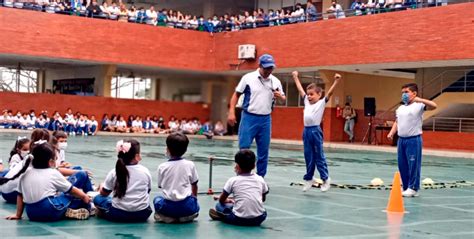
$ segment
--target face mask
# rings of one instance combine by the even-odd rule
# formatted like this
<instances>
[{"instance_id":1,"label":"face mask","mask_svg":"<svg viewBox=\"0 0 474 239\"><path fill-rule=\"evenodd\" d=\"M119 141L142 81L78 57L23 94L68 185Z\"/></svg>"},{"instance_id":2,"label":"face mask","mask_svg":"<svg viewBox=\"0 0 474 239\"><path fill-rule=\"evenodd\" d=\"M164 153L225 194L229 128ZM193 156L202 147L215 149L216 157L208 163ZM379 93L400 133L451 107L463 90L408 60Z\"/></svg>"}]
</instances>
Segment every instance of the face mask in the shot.
<instances>
[{"instance_id":1,"label":"face mask","mask_svg":"<svg viewBox=\"0 0 474 239\"><path fill-rule=\"evenodd\" d=\"M408 105L409 101L409 94L407 93L403 93L402 96L402 102L406 105Z\"/></svg>"},{"instance_id":2,"label":"face mask","mask_svg":"<svg viewBox=\"0 0 474 239\"><path fill-rule=\"evenodd\" d=\"M29 154L29 151L20 151L20 155L23 159L24 158Z\"/></svg>"},{"instance_id":3,"label":"face mask","mask_svg":"<svg viewBox=\"0 0 474 239\"><path fill-rule=\"evenodd\" d=\"M59 142L58 144L58 148L61 150L66 150L67 146L67 142Z\"/></svg>"}]
</instances>

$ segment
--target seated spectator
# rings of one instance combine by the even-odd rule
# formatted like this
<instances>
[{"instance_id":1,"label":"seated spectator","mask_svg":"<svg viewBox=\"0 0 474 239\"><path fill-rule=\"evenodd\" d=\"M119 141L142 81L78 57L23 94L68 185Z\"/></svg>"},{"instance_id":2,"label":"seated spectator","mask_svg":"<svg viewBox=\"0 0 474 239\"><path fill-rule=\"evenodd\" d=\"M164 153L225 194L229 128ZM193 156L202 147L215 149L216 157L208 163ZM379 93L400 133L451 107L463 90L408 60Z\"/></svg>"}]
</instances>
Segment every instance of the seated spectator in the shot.
<instances>
[{"instance_id":1,"label":"seated spectator","mask_svg":"<svg viewBox=\"0 0 474 239\"><path fill-rule=\"evenodd\" d=\"M91 17L92 18L101 14L101 9L97 2L97 0L93 0L91 5L88 6L86 11L87 17Z\"/></svg>"},{"instance_id":2,"label":"seated spectator","mask_svg":"<svg viewBox=\"0 0 474 239\"><path fill-rule=\"evenodd\" d=\"M81 115L77 121L76 128L76 134L79 135L87 135L88 130L87 121L87 117L85 115Z\"/></svg>"},{"instance_id":3,"label":"seated spectator","mask_svg":"<svg viewBox=\"0 0 474 239\"><path fill-rule=\"evenodd\" d=\"M220 136L224 136L222 135L226 134L226 131L222 122L221 121L217 121L214 127L214 134Z\"/></svg>"},{"instance_id":4,"label":"seated spectator","mask_svg":"<svg viewBox=\"0 0 474 239\"><path fill-rule=\"evenodd\" d=\"M202 125L201 130L200 129L202 135L206 136L207 139L212 139L213 135L214 135L212 123L208 120Z\"/></svg>"},{"instance_id":5,"label":"seated spectator","mask_svg":"<svg viewBox=\"0 0 474 239\"><path fill-rule=\"evenodd\" d=\"M19 128L25 130L34 128L33 127L33 123L31 123L30 119L29 119L27 114L25 113L24 113L18 118Z\"/></svg>"},{"instance_id":6,"label":"seated spectator","mask_svg":"<svg viewBox=\"0 0 474 239\"><path fill-rule=\"evenodd\" d=\"M162 11L158 13L157 22L157 26L166 26L168 17L167 14L168 14L166 9L162 9Z\"/></svg>"},{"instance_id":7,"label":"seated spectator","mask_svg":"<svg viewBox=\"0 0 474 239\"><path fill-rule=\"evenodd\" d=\"M132 122L132 126L131 127L130 132L137 133L142 133L146 131L143 128L143 123L140 116L137 116L135 120Z\"/></svg>"},{"instance_id":8,"label":"seated spectator","mask_svg":"<svg viewBox=\"0 0 474 239\"><path fill-rule=\"evenodd\" d=\"M108 127L109 131L114 132L116 132L117 128L117 127L119 116L118 116L114 114L112 116L111 114L111 119L109 124Z\"/></svg>"},{"instance_id":9,"label":"seated spectator","mask_svg":"<svg viewBox=\"0 0 474 239\"><path fill-rule=\"evenodd\" d=\"M119 115L118 117L119 119L116 124L115 132L125 133L130 131L129 130L127 126L127 122L125 120L123 116Z\"/></svg>"},{"instance_id":10,"label":"seated spectator","mask_svg":"<svg viewBox=\"0 0 474 239\"><path fill-rule=\"evenodd\" d=\"M345 18L345 14L343 9L342 8L340 4L338 4L334 1L333 0L331 7L326 11L329 13L333 13L336 19Z\"/></svg>"},{"instance_id":11,"label":"seated spectator","mask_svg":"<svg viewBox=\"0 0 474 239\"><path fill-rule=\"evenodd\" d=\"M363 3L359 0L354 0L354 2L352 4L350 9L354 11L354 15L358 16L362 15L365 10L365 4Z\"/></svg>"},{"instance_id":12,"label":"seated spectator","mask_svg":"<svg viewBox=\"0 0 474 239\"><path fill-rule=\"evenodd\" d=\"M146 21L146 12L144 8L142 7L140 7L138 12L137 13L136 22L139 23L145 23Z\"/></svg>"},{"instance_id":13,"label":"seated spectator","mask_svg":"<svg viewBox=\"0 0 474 239\"><path fill-rule=\"evenodd\" d=\"M212 19L210 18L208 18L207 21L204 22L205 30L206 31L212 34L214 31L214 25L212 23Z\"/></svg>"},{"instance_id":14,"label":"seated spectator","mask_svg":"<svg viewBox=\"0 0 474 239\"><path fill-rule=\"evenodd\" d=\"M131 5L130 9L128 11L128 21L131 22L136 22L137 20L137 15L138 13L135 6L133 5Z\"/></svg>"},{"instance_id":15,"label":"seated spectator","mask_svg":"<svg viewBox=\"0 0 474 239\"><path fill-rule=\"evenodd\" d=\"M368 0L366 6L366 10L367 14L371 14L374 13L375 5L375 1L377 0Z\"/></svg>"},{"instance_id":16,"label":"seated spectator","mask_svg":"<svg viewBox=\"0 0 474 239\"><path fill-rule=\"evenodd\" d=\"M129 115L127 122L127 127L131 128L132 126L133 120L134 122L135 116L133 115Z\"/></svg>"},{"instance_id":17,"label":"seated spectator","mask_svg":"<svg viewBox=\"0 0 474 239\"><path fill-rule=\"evenodd\" d=\"M95 115L91 115L91 116L90 120L87 121L87 125L89 130L88 133L90 135L96 135L97 131L98 123L95 118Z\"/></svg>"},{"instance_id":18,"label":"seated spectator","mask_svg":"<svg viewBox=\"0 0 474 239\"><path fill-rule=\"evenodd\" d=\"M109 14L109 19L113 20L117 20L120 13L120 9L117 6L115 2L113 2L111 6L109 6L107 10L108 10Z\"/></svg>"},{"instance_id":19,"label":"seated spectator","mask_svg":"<svg viewBox=\"0 0 474 239\"><path fill-rule=\"evenodd\" d=\"M156 25L157 21L157 15L158 17L156 10L155 12L154 6L150 6L150 7L146 12L146 24L152 25Z\"/></svg>"},{"instance_id":20,"label":"seated spectator","mask_svg":"<svg viewBox=\"0 0 474 239\"><path fill-rule=\"evenodd\" d=\"M295 9L296 10L291 13L290 23L300 22L304 22L305 13L303 8L302 8L301 4L297 3Z\"/></svg>"},{"instance_id":21,"label":"seated spectator","mask_svg":"<svg viewBox=\"0 0 474 239\"><path fill-rule=\"evenodd\" d=\"M175 28L184 29L185 19L185 17L181 14L179 14L178 17L177 22L175 24Z\"/></svg>"},{"instance_id":22,"label":"seated spectator","mask_svg":"<svg viewBox=\"0 0 474 239\"><path fill-rule=\"evenodd\" d=\"M11 118L8 113L8 110L4 110L2 114L1 116L0 114L0 128L2 128L7 129L12 128L12 122Z\"/></svg>"},{"instance_id":23,"label":"seated spectator","mask_svg":"<svg viewBox=\"0 0 474 239\"><path fill-rule=\"evenodd\" d=\"M145 133L152 133L154 130L151 118L148 114L145 119L145 121L143 121L143 129Z\"/></svg>"},{"instance_id":24,"label":"seated spectator","mask_svg":"<svg viewBox=\"0 0 474 239\"><path fill-rule=\"evenodd\" d=\"M308 22L312 21L316 21L317 19L317 10L315 6L312 2L312 0L308 0L307 2L306 11L306 18Z\"/></svg>"},{"instance_id":25,"label":"seated spectator","mask_svg":"<svg viewBox=\"0 0 474 239\"><path fill-rule=\"evenodd\" d=\"M47 129L48 129L49 123L48 124L49 120L50 119L44 118L46 117L42 114L40 114L36 120L35 124L35 128L44 129L42 128Z\"/></svg>"},{"instance_id":26,"label":"seated spectator","mask_svg":"<svg viewBox=\"0 0 474 239\"><path fill-rule=\"evenodd\" d=\"M245 20L245 28L254 28L255 26L255 24L256 20L254 16L250 15L251 14L247 11L244 12Z\"/></svg>"},{"instance_id":27,"label":"seated spectator","mask_svg":"<svg viewBox=\"0 0 474 239\"><path fill-rule=\"evenodd\" d=\"M109 18L111 13L109 11L108 5L106 1L105 0L101 6L100 7L101 14L99 15L106 18Z\"/></svg>"},{"instance_id":28,"label":"seated spectator","mask_svg":"<svg viewBox=\"0 0 474 239\"><path fill-rule=\"evenodd\" d=\"M167 17L167 21L166 26L173 28L176 24L177 20L177 12L173 11L174 10L169 10Z\"/></svg>"},{"instance_id":29,"label":"seated spectator","mask_svg":"<svg viewBox=\"0 0 474 239\"><path fill-rule=\"evenodd\" d=\"M128 22L128 10L127 10L125 5L123 4L121 4L119 10L118 17L118 21L123 22Z\"/></svg>"},{"instance_id":30,"label":"seated spectator","mask_svg":"<svg viewBox=\"0 0 474 239\"><path fill-rule=\"evenodd\" d=\"M257 12L256 19L256 26L259 27L263 27L268 26L269 22L268 21L268 16L264 11L262 8L259 8Z\"/></svg>"}]
</instances>

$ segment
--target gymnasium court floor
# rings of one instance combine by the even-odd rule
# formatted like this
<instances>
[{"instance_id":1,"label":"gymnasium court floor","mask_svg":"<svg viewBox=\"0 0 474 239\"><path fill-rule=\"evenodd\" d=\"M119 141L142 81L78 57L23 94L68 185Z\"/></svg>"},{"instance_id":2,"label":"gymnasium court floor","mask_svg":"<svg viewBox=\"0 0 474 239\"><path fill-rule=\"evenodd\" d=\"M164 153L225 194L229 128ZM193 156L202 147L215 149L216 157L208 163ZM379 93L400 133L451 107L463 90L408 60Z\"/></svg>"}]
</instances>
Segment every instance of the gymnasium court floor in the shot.
<instances>
[{"instance_id":1,"label":"gymnasium court floor","mask_svg":"<svg viewBox=\"0 0 474 239\"><path fill-rule=\"evenodd\" d=\"M335 187L326 193L321 193L317 187L303 194L301 186L289 186L293 182L301 182L305 169L302 147L297 145L272 144L270 161L266 180L270 187L270 193L265 204L269 216L261 227L248 228L228 225L209 219L208 210L216 205L211 196L206 195L209 183L209 155L215 155L216 159L213 164L213 178L212 183L214 191L220 191L227 179L234 175L232 157L238 147L235 141L192 139L186 157L196 163L199 174L199 200L201 211L197 221L188 224L172 225L154 223L152 216L147 223L137 224L122 224L112 223L93 217L86 221L66 220L54 223L37 223L24 219L20 221L0 220L0 238L26 237L47 238L152 238L286 238L317 237L326 238L474 238L474 187L467 184L448 184L459 187L421 190L420 197L404 199L406 213L402 215L382 212L386 207L390 191L382 189L362 189L356 186L352 189ZM336 185L369 185L372 178L379 177L388 185L392 182L393 174L397 170L396 155L392 153L327 149L326 153L331 177ZM76 165L80 165L94 172L94 181L97 185L104 180L106 173L114 167L116 159L114 149L115 143L120 138L109 136L83 137L78 136L69 138L66 160ZM428 177L439 183L450 183L463 180L470 182L474 181L474 159L425 156L423 160L422 179ZM142 147L142 164L149 168L155 181L157 165L165 161L165 139L158 137L139 137ZM7 161L9 152L18 135L27 135L4 131L0 135L0 157ZM0 214L2 218L15 212L15 206L0 201ZM160 193L155 182L151 197Z\"/></svg>"}]
</instances>

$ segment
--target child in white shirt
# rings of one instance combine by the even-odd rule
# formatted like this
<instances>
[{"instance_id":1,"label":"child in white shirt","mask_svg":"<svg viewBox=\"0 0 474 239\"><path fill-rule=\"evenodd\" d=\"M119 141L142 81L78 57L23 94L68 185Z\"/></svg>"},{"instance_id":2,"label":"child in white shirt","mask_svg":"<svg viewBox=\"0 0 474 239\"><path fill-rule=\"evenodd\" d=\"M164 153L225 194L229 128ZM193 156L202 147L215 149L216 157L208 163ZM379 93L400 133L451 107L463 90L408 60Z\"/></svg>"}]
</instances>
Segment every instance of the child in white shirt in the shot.
<instances>
[{"instance_id":1,"label":"child in white shirt","mask_svg":"<svg viewBox=\"0 0 474 239\"><path fill-rule=\"evenodd\" d=\"M197 197L198 186L197 185L199 179L196 168L193 162L185 159L182 157L187 150L189 142L188 138L182 133L176 132L171 134L166 138L167 152L169 157L168 161L159 165L158 170L158 187L162 189L163 196L158 196L154 199L155 213L155 220L161 222L169 223L178 222L188 222L193 220L198 216L199 208Z\"/></svg>"},{"instance_id":2,"label":"child in white shirt","mask_svg":"<svg viewBox=\"0 0 474 239\"><path fill-rule=\"evenodd\" d=\"M100 194L95 197L93 201L98 210L98 216L110 221L127 222L145 222L151 214L152 210L149 204L149 199L152 181L150 171L146 168L138 163L142 160L140 152L140 145L138 141L132 139L127 141L122 140L117 142L116 147L117 154L118 159L115 168L110 171L107 175L103 185L100 190ZM113 197L108 196L113 192Z\"/></svg>"},{"instance_id":3,"label":"child in white shirt","mask_svg":"<svg viewBox=\"0 0 474 239\"><path fill-rule=\"evenodd\" d=\"M306 173L303 178L306 181L302 191L306 191L311 188L314 183L313 179L315 168L316 167L323 182L320 188L322 192L329 190L330 186L330 180L326 160L323 149L323 133L320 125L323 118L326 103L328 102L333 93L336 86L341 79L341 75L336 73L334 76L335 81L327 93L325 97L321 99L322 93L322 89L313 83L308 85L305 92L298 78L298 72L295 70L292 74L298 90L300 94L304 99L304 126L305 126L303 134L304 151L304 155L306 163Z\"/></svg>"},{"instance_id":4,"label":"child in white shirt","mask_svg":"<svg viewBox=\"0 0 474 239\"><path fill-rule=\"evenodd\" d=\"M256 158L254 153L248 149L241 149L235 156L235 171L238 175L229 179L225 185L215 209L210 209L209 214L212 219L216 220L220 220L226 223L244 226L258 226L266 219L267 214L263 206L263 204L269 191L268 186L262 177L251 172L255 167ZM235 195L233 199L228 198L231 194Z\"/></svg>"},{"instance_id":5,"label":"child in white shirt","mask_svg":"<svg viewBox=\"0 0 474 239\"><path fill-rule=\"evenodd\" d=\"M87 195L87 191L83 186L91 185L90 181L86 173L80 172L71 176L67 181L54 167L55 155L53 147L44 140L38 140L32 148L32 157L27 158L21 170L11 178L0 178L0 185L4 184L21 176L18 186L17 211L15 215L12 215L6 218L12 220L21 220L24 208L26 208L26 213L31 221L58 221L66 217L78 219L87 219L89 216L89 208L90 199ZM31 163L33 167L29 169Z\"/></svg>"}]
</instances>

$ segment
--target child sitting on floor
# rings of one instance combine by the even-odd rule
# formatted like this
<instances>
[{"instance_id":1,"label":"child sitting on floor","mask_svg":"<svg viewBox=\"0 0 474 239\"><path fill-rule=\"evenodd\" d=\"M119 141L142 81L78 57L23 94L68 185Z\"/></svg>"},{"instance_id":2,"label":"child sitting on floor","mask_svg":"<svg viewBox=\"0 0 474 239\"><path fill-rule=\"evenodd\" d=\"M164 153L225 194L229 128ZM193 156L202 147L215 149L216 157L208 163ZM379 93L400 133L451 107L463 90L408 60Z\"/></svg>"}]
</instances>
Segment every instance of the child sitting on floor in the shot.
<instances>
[{"instance_id":1,"label":"child sitting on floor","mask_svg":"<svg viewBox=\"0 0 474 239\"><path fill-rule=\"evenodd\" d=\"M213 220L220 220L226 223L244 226L259 226L266 218L267 214L263 206L263 204L269 191L269 189L266 183L262 177L251 172L255 167L256 158L254 153L250 150L246 149L241 149L235 156L235 170L238 175L229 179L225 185L215 209L210 209L209 214ZM234 199L230 199L228 198L230 194L234 194Z\"/></svg>"}]
</instances>

